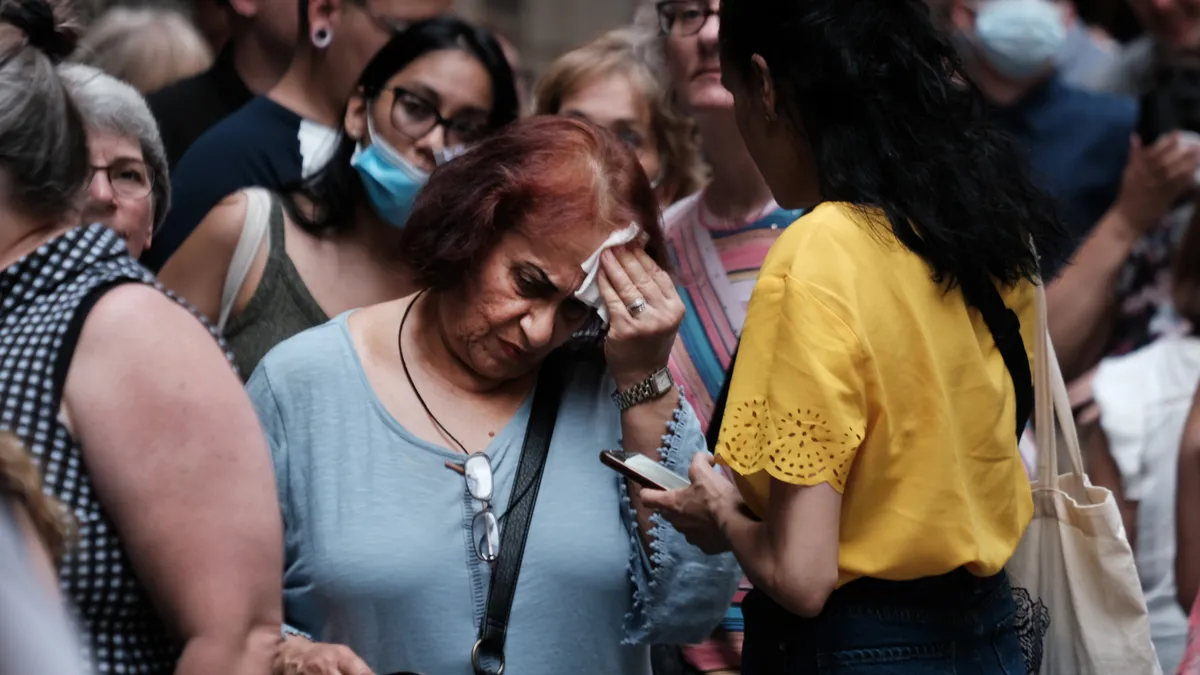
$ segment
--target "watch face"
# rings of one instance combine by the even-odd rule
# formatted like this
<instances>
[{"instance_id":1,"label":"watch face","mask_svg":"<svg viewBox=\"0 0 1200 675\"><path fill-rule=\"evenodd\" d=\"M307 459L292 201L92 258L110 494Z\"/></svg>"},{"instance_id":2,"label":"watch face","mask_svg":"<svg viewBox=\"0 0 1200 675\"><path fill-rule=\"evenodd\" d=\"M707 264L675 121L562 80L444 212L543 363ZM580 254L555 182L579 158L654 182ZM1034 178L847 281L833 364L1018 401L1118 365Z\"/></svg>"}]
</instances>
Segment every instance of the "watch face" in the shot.
<instances>
[{"instance_id":1,"label":"watch face","mask_svg":"<svg viewBox=\"0 0 1200 675\"><path fill-rule=\"evenodd\" d=\"M660 395L667 392L671 387L673 383L669 370L663 369L653 375L653 383L656 393Z\"/></svg>"}]
</instances>

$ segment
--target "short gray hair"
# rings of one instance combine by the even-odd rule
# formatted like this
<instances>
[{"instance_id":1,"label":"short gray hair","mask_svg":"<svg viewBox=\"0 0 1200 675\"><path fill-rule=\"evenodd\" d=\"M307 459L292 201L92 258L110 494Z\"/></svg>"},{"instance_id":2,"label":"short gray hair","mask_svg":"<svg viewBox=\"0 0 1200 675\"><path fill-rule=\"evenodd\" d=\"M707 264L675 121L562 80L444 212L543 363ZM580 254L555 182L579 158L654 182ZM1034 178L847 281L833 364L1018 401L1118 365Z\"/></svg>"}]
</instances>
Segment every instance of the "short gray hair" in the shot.
<instances>
[{"instance_id":1,"label":"short gray hair","mask_svg":"<svg viewBox=\"0 0 1200 675\"><path fill-rule=\"evenodd\" d=\"M170 180L166 154L157 123L144 98L135 88L91 66L74 63L59 66L60 74L81 114L88 129L120 136L138 142L146 163L153 173L154 224L155 230L161 224L170 206Z\"/></svg>"},{"instance_id":2,"label":"short gray hair","mask_svg":"<svg viewBox=\"0 0 1200 675\"><path fill-rule=\"evenodd\" d=\"M644 60L666 91L673 91L673 85L667 68L663 36L661 32L655 0L642 0L636 9L633 22L630 29L638 56Z\"/></svg>"}]
</instances>

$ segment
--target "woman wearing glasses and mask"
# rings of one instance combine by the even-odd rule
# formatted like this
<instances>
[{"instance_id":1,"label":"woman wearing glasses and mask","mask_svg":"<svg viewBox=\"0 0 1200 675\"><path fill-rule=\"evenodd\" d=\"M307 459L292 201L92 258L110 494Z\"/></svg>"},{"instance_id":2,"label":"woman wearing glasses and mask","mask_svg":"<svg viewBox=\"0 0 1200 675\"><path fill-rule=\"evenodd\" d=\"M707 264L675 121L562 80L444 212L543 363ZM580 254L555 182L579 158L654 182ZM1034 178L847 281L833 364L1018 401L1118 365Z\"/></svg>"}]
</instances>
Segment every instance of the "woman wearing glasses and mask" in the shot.
<instances>
[{"instance_id":1,"label":"woman wearing glasses and mask","mask_svg":"<svg viewBox=\"0 0 1200 675\"><path fill-rule=\"evenodd\" d=\"M435 172L419 197L400 243L419 292L406 298L345 313L329 323L285 341L263 359L247 386L271 442L286 527L285 620L297 632L284 641L276 671L279 675L416 672L426 675L602 673L606 675L650 675L650 644L692 642L705 636L723 615L740 574L729 555L707 556L640 506L643 492L600 462L601 451L622 449L674 475L684 475L692 456L706 451L699 424L664 367L684 309L667 273L657 199L635 157L619 140L580 121L543 115L518 122Z\"/></svg>"},{"instance_id":2,"label":"woman wearing glasses and mask","mask_svg":"<svg viewBox=\"0 0 1200 675\"><path fill-rule=\"evenodd\" d=\"M518 109L513 76L498 44L489 34L458 19L440 18L419 23L390 41L368 65L347 108L340 143L326 166L312 177L277 194L254 188L235 193L213 209L161 272L159 280L189 300L220 327L230 346L243 377L248 377L264 354L278 343L347 310L406 296L415 290L408 267L399 258L398 241L416 194L439 164L517 118Z\"/></svg>"}]
</instances>

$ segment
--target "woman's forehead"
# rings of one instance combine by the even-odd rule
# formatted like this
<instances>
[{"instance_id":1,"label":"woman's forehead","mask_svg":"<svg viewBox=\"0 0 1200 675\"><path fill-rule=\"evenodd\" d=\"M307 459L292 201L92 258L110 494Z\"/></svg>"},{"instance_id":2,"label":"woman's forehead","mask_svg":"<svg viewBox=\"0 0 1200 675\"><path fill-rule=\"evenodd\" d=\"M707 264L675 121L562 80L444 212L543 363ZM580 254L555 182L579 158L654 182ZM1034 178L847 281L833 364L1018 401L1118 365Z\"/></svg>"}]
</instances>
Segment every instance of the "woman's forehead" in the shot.
<instances>
[{"instance_id":1,"label":"woman's forehead","mask_svg":"<svg viewBox=\"0 0 1200 675\"><path fill-rule=\"evenodd\" d=\"M584 224L559 227L544 227L535 232L530 232L520 228L513 231L510 236L513 240L514 249L550 263L579 266L606 240L612 230L605 225L595 224Z\"/></svg>"},{"instance_id":2,"label":"woman's forehead","mask_svg":"<svg viewBox=\"0 0 1200 675\"><path fill-rule=\"evenodd\" d=\"M614 229L605 224L588 224L590 225L555 228L543 228L537 232L527 232L521 229L512 230L499 244L510 264L528 263L537 266L558 286L567 285L573 290L582 280L581 266L604 242Z\"/></svg>"}]
</instances>

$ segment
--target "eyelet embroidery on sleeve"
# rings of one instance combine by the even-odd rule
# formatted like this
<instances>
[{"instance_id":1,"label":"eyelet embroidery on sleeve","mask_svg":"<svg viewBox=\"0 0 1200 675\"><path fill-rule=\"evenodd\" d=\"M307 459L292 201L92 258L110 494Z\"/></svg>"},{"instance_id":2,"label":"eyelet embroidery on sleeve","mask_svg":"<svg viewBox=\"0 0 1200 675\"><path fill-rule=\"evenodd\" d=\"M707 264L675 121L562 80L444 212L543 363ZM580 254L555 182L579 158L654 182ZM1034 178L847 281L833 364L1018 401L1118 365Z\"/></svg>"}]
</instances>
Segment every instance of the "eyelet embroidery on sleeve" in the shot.
<instances>
[{"instance_id":1,"label":"eyelet embroidery on sleeve","mask_svg":"<svg viewBox=\"0 0 1200 675\"><path fill-rule=\"evenodd\" d=\"M844 491L851 464L862 441L862 431L851 428L834 430L818 410L792 410L779 417L773 416L765 399L754 398L734 403L727 411L721 428L719 453L738 474L749 475L765 469L774 477L785 482L800 485L815 485L827 482L840 493Z\"/></svg>"}]
</instances>

